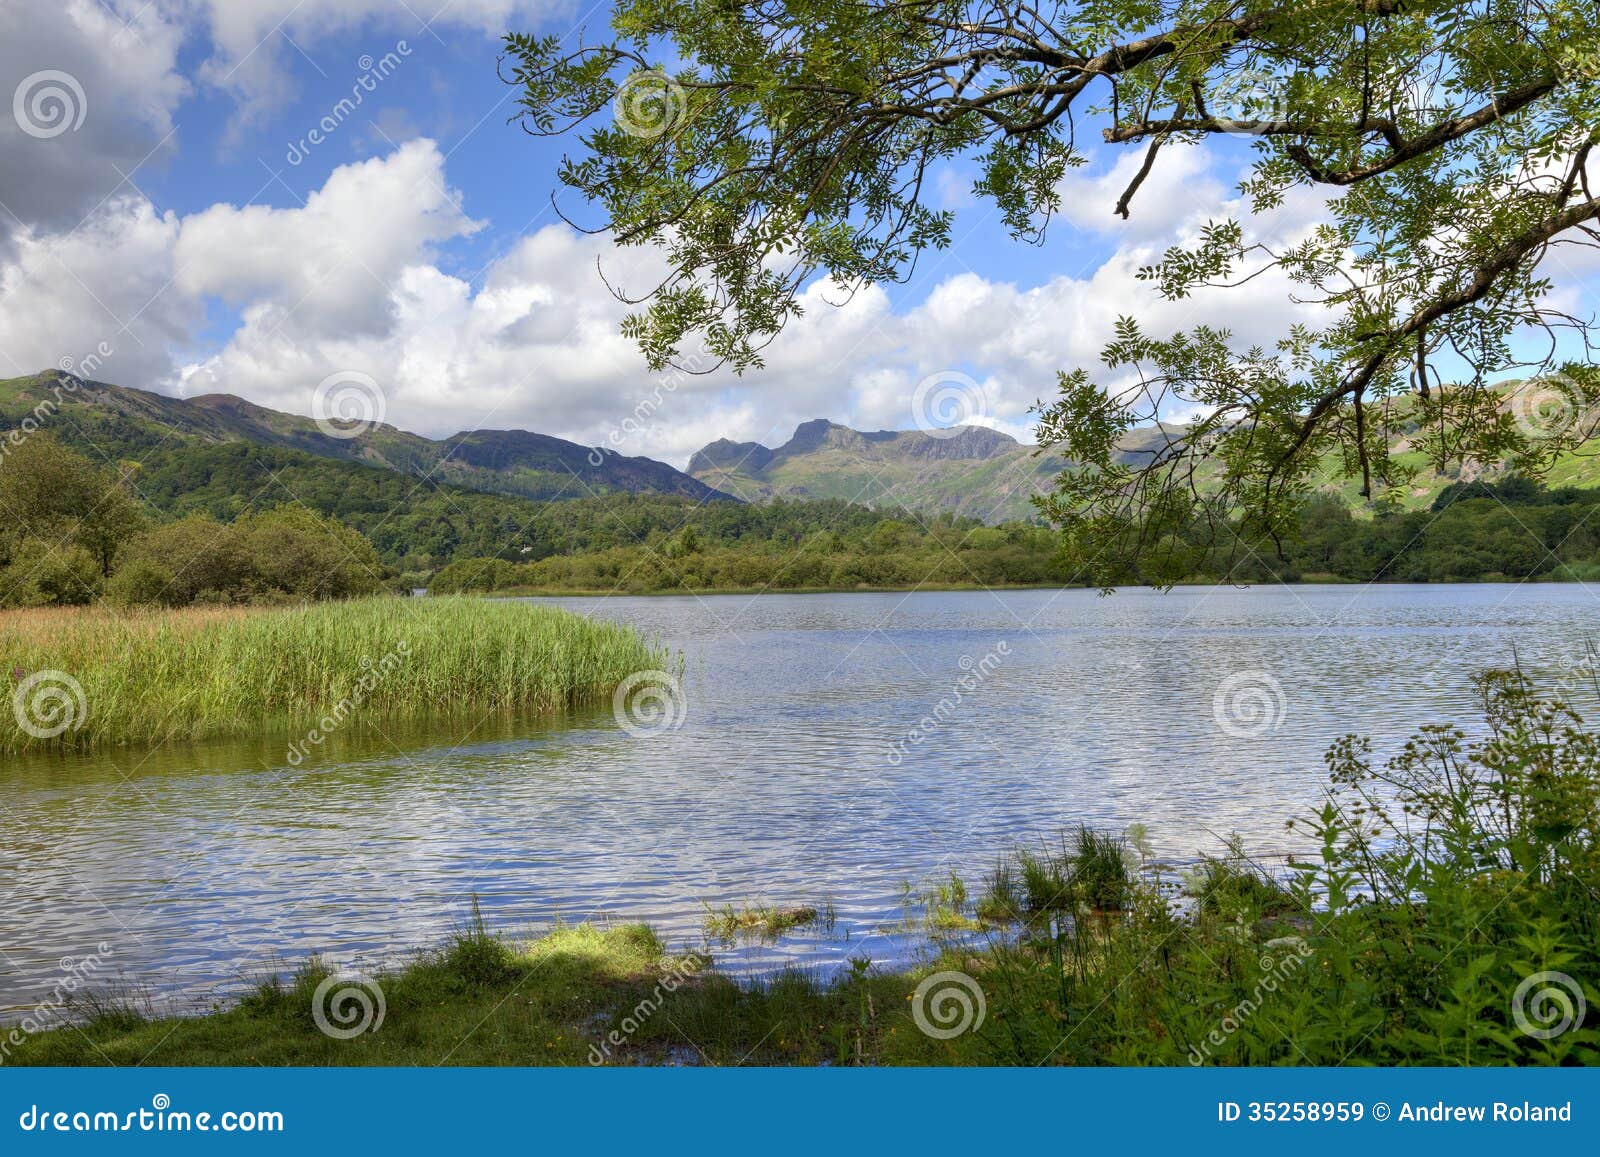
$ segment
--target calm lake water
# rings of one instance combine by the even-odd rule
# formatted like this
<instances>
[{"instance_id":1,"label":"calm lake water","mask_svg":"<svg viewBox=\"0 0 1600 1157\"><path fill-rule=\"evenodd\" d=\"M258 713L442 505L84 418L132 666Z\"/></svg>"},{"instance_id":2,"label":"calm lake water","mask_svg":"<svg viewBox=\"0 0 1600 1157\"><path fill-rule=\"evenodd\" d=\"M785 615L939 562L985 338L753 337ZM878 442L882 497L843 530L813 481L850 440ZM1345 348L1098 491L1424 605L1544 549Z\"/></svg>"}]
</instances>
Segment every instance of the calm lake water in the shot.
<instances>
[{"instance_id":1,"label":"calm lake water","mask_svg":"<svg viewBox=\"0 0 1600 1157\"><path fill-rule=\"evenodd\" d=\"M705 903L833 904L834 931L727 953L734 968L762 971L790 961L826 969L858 954L889 964L905 958L902 887L956 870L974 881L1001 851L1077 823L1147 825L1157 854L1177 861L1214 848L1232 830L1265 854L1289 848L1283 823L1318 803L1328 742L1359 730L1390 751L1424 721L1473 721L1469 673L1513 658L1542 678L1558 678L1600 634L1600 600L1581 585L1133 590L1106 598L1080 591L565 599L570 610L633 623L685 657L680 727L639 738L622 729L609 706L562 720L340 736L297 768L278 739L76 758L5 759L0 772L0 1015L20 1016L62 979L64 963L109 948L97 978L136 983L183 1009L228 996L245 980L320 952L333 963L374 969L436 944L464 921L475 894L491 927L533 933L556 920L648 920L674 945L699 945Z\"/></svg>"}]
</instances>

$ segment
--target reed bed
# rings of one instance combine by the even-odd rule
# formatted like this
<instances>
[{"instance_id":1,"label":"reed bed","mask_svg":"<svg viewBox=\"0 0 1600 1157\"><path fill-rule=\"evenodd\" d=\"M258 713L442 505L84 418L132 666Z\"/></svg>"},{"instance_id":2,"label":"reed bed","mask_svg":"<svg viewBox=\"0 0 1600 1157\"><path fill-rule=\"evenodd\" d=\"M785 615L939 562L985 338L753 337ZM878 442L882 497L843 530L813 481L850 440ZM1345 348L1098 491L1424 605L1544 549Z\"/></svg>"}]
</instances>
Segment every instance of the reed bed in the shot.
<instances>
[{"instance_id":1,"label":"reed bed","mask_svg":"<svg viewBox=\"0 0 1600 1157\"><path fill-rule=\"evenodd\" d=\"M118 612L106 608L38 610L0 613L0 659L6 673L9 703L0 709L0 754L36 749L138 745L246 734L266 728L344 727L402 717L477 716L509 711L551 713L607 697L631 672L667 667L670 658L625 626L596 622L553 608L470 598L379 598L271 609L227 608Z\"/></svg>"}]
</instances>

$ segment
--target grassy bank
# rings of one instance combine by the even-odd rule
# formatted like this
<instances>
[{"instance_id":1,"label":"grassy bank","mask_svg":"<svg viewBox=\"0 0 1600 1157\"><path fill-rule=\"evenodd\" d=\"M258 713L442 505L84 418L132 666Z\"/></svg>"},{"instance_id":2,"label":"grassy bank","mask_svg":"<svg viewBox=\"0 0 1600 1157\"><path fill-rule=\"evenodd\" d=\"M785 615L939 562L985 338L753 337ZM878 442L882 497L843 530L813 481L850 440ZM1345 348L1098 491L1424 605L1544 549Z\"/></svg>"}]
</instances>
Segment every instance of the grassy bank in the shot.
<instances>
[{"instance_id":1,"label":"grassy bank","mask_svg":"<svg viewBox=\"0 0 1600 1157\"><path fill-rule=\"evenodd\" d=\"M118 612L103 608L54 608L0 613L0 652L9 671L14 710L0 712L0 753L54 747L112 746L248 734L269 726L297 732L330 719L341 725L439 713L558 710L606 696L631 672L666 666L669 660L625 626L593 622L553 608L462 598L414 599L380 598L286 608Z\"/></svg>"},{"instance_id":2,"label":"grassy bank","mask_svg":"<svg viewBox=\"0 0 1600 1157\"><path fill-rule=\"evenodd\" d=\"M1329 750L1330 798L1298 842L1321 853L1269 873L1233 844L1183 874L1179 903L1138 833L1080 830L1002 858L983 882L940 879L910 896L928 947L922 968L882 973L864 957L829 983L798 974L745 986L717 973L709 950L671 957L647 928L562 928L527 944L506 943L472 923L452 943L399 971L361 984L312 963L291 978L263 983L238 1006L193 1019L150 1019L135 1002L83 1000L81 1023L8 1042L11 1064L760 1064L1479 1065L1600 1063L1600 740L1562 701L1535 696L1514 673L1481 680L1488 739L1471 745L1453 728L1427 728L1386 765L1371 763L1364 742L1351 737ZM709 939L782 933L790 923L816 922L815 909L707 911ZM342 1040L325 1029L364 1028Z\"/></svg>"}]
</instances>

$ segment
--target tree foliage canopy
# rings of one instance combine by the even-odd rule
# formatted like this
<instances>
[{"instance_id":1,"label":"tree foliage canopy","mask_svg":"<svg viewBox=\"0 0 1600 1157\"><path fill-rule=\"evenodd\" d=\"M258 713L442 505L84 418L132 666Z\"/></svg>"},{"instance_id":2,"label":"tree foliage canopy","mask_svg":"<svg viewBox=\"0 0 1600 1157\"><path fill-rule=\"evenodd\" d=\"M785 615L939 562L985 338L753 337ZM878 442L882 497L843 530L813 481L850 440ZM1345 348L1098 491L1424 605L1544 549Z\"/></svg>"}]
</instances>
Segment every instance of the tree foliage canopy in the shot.
<instances>
[{"instance_id":1,"label":"tree foliage canopy","mask_svg":"<svg viewBox=\"0 0 1600 1157\"><path fill-rule=\"evenodd\" d=\"M1325 320L1285 332L1274 348L1240 350L1224 330L1153 336L1129 318L1109 337L1100 371L1066 368L1059 398L1041 413L1040 438L1076 461L1047 506L1098 579L1115 582L1164 540L1197 522L1253 541L1279 535L1331 457L1372 495L1406 480L1389 446L1410 437L1437 462L1503 462L1534 475L1591 431L1600 382L1588 364L1588 319L1561 310L1541 265L1558 246L1593 244L1600 205L1587 170L1600 120L1600 4L1575 0L1056 0L763 0L619 0L604 40L507 37L506 79L521 89L521 123L547 135L581 126L582 147L561 166L560 179L598 208L617 242L660 247L670 270L624 324L657 369L675 361L690 340L738 370L760 365L762 347L800 310L799 290L825 276L846 291L907 276L920 251L950 244L952 215L930 204L928 175L936 163L960 156L980 164L977 191L991 199L1018 240L1038 239L1059 205L1060 178L1085 161L1088 136L1143 151L1139 173L1108 212L1137 213L1139 186L1171 150L1227 135L1255 150L1241 189L1253 211L1271 210L1299 187L1327 197L1327 211L1311 234L1276 249L1223 218L1140 274L1172 300L1277 270ZM1132 460L1117 451L1122 431L1175 412L1201 416L1154 451ZM1488 383L1518 369L1538 381L1511 406Z\"/></svg>"}]
</instances>

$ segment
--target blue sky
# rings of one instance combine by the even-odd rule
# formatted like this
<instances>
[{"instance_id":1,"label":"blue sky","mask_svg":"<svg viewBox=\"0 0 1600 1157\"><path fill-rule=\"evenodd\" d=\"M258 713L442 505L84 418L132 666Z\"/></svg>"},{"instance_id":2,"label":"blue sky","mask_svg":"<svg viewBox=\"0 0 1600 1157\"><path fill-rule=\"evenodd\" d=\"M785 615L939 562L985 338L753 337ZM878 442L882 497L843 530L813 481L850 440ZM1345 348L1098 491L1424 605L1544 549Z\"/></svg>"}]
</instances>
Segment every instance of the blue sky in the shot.
<instances>
[{"instance_id":1,"label":"blue sky","mask_svg":"<svg viewBox=\"0 0 1600 1157\"><path fill-rule=\"evenodd\" d=\"M510 121L516 95L495 73L503 30L568 32L604 20L605 10L506 0L132 0L0 1L0 94L14 93L13 116L0 118L0 375L72 363L105 380L183 395L228 391L289 412L311 413L332 375L370 380L385 421L437 437L468 428L528 428L683 464L693 450L719 436L782 443L798 422L819 416L871 429L970 420L1028 438L1032 403L1053 393L1056 372L1094 363L1118 315L1137 314L1162 331L1206 321L1236 329L1242 341L1269 341L1304 311L1272 280L1200 302L1160 304L1132 272L1210 220L1239 210L1233 188L1246 155L1237 141L1167 154L1123 223L1111 211L1139 156L1102 149L1062 185L1063 211L1041 247L1013 242L960 166L935 175L939 198L957 212L956 245L925 257L910 282L864 293L840 310L813 296L808 314L772 346L766 371L703 378L651 375L615 328L625 310L604 289L595 262L628 285L648 277L653 257L571 231L549 208L558 159L575 141L534 139ZM27 130L24 97L53 86L65 95L74 123ZM1269 237L1293 238L1315 220L1321 203L1308 193L1258 225ZM953 388L954 408L928 412L929 383ZM572 218L594 220L587 206L563 200ZM336 114L340 100L360 92L359 108ZM310 136L328 116L337 122L318 143Z\"/></svg>"},{"instance_id":2,"label":"blue sky","mask_svg":"<svg viewBox=\"0 0 1600 1157\"><path fill-rule=\"evenodd\" d=\"M594 212L560 188L554 174L563 153L577 146L574 138L533 138L510 121L518 92L497 76L498 38L486 32L442 24L436 28L402 14L321 35L305 43L281 29L270 38L289 99L245 107L226 91L199 85L177 108L181 147L145 168L137 182L158 206L189 215L220 201L295 208L324 183L335 167L386 154L414 137L433 139L444 152L450 184L461 192L464 212L483 223L483 230L439 248L440 267L477 281L485 267L531 230L556 222L550 199L554 193L574 221L594 220ZM944 175L943 200L958 213L957 246L925 257L910 283L886 288L896 302L918 301L937 280L959 271L1035 285L1064 270L1098 266L1115 247L1104 238L1065 220L1056 223L1043 246L1012 242L988 204L977 202L969 192L976 167L962 166ZM339 102L359 92L361 107L318 145L306 138ZM203 34L180 53L180 67L194 77L216 48ZM569 30L568 20L545 16L514 23L517 30ZM358 83L364 76L374 83L371 92Z\"/></svg>"}]
</instances>

